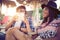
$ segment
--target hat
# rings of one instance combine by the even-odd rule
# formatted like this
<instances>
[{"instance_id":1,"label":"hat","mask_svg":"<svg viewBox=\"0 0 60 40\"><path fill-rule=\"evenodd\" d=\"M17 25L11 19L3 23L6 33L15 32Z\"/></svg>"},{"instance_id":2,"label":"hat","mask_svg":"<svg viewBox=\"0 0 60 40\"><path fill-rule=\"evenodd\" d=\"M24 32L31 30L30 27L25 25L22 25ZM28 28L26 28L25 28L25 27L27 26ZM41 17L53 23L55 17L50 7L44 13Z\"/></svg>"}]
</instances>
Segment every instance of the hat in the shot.
<instances>
[{"instance_id":1,"label":"hat","mask_svg":"<svg viewBox=\"0 0 60 40\"><path fill-rule=\"evenodd\" d=\"M59 15L60 12L57 8L57 4L55 2L51 1L50 1L46 4L42 4L41 6L43 10L44 7L48 7L54 9Z\"/></svg>"},{"instance_id":2,"label":"hat","mask_svg":"<svg viewBox=\"0 0 60 40\"><path fill-rule=\"evenodd\" d=\"M2 0L0 0L0 4L2 5Z\"/></svg>"}]
</instances>

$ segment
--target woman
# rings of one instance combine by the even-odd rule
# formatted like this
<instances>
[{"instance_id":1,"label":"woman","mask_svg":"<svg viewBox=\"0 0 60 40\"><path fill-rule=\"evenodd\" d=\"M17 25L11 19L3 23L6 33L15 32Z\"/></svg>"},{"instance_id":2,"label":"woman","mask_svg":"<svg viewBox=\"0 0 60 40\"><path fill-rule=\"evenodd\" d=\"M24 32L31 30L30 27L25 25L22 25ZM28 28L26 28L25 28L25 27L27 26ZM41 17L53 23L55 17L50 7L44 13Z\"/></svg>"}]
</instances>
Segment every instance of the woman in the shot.
<instances>
[{"instance_id":1,"label":"woman","mask_svg":"<svg viewBox=\"0 0 60 40\"><path fill-rule=\"evenodd\" d=\"M27 18L26 15L28 15L26 14L26 8L24 6L19 6L19 7L17 7L17 12L18 14L17 14L18 16L17 16L13 18L13 21L10 22L10 24L5 28L8 29L6 33L6 40L28 40L27 37L30 38L29 40L32 39L26 35L28 35L28 32L32 32L34 30L32 29L33 28L31 24L31 21L29 21ZM15 22L15 24L14 27L10 28L8 26L11 26L12 22ZM21 23L22 20L22 23ZM17 22L20 22L20 23ZM18 24L17 24L18 23ZM20 23L21 23L21 24Z\"/></svg>"},{"instance_id":2,"label":"woman","mask_svg":"<svg viewBox=\"0 0 60 40\"><path fill-rule=\"evenodd\" d=\"M43 17L43 21L37 30L38 34L41 38L43 40L60 40L59 36L60 38L60 36L59 32L60 34L60 31L58 30L60 26L60 21L58 20L58 16L57 15L59 12L57 8L57 6L55 2L51 1L49 1L47 5L43 4L42 3L43 15L42 13Z\"/></svg>"}]
</instances>

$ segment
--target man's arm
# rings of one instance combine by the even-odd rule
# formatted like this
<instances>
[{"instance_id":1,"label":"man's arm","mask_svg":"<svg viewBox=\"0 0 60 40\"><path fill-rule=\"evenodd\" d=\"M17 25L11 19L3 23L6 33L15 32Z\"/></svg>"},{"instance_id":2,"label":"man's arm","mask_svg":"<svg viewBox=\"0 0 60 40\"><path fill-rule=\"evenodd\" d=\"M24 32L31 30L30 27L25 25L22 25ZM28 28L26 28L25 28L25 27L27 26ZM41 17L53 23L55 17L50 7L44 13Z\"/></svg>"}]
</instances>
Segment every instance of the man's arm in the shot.
<instances>
[{"instance_id":1,"label":"man's arm","mask_svg":"<svg viewBox=\"0 0 60 40\"><path fill-rule=\"evenodd\" d=\"M31 30L29 22L27 18L25 18L24 22L26 25L25 24L26 28L20 28L21 31L28 33L28 32L32 32L32 30Z\"/></svg>"},{"instance_id":2,"label":"man's arm","mask_svg":"<svg viewBox=\"0 0 60 40\"><path fill-rule=\"evenodd\" d=\"M28 19L26 18L25 20L27 32L29 33L32 32L31 28L30 27Z\"/></svg>"},{"instance_id":3,"label":"man's arm","mask_svg":"<svg viewBox=\"0 0 60 40\"><path fill-rule=\"evenodd\" d=\"M16 19L15 15L7 24L5 28L5 31L7 31L16 20Z\"/></svg>"},{"instance_id":4,"label":"man's arm","mask_svg":"<svg viewBox=\"0 0 60 40\"><path fill-rule=\"evenodd\" d=\"M6 31L10 28L14 21L9 21L11 22L8 22L5 28L5 32Z\"/></svg>"}]
</instances>

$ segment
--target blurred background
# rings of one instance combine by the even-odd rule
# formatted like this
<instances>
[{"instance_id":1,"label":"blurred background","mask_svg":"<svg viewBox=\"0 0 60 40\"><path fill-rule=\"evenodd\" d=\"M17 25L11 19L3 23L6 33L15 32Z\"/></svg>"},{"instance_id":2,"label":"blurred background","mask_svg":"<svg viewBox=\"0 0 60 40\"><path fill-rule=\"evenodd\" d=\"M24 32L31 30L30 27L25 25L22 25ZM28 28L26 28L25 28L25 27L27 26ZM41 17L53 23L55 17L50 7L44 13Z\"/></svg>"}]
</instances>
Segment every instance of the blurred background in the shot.
<instances>
[{"instance_id":1,"label":"blurred background","mask_svg":"<svg viewBox=\"0 0 60 40\"><path fill-rule=\"evenodd\" d=\"M0 31L2 28L3 30L7 22L9 22L11 19L16 13L16 8L21 5L24 5L26 8L28 15L28 17L32 17L35 24L34 24L35 26L39 25L39 21L40 23L43 18L42 15L42 11L41 4L44 4L42 3L46 4L50 1L52 1L56 2L58 7L57 7L60 11L60 0L0 0ZM60 18L60 15L58 15L58 18ZM37 23L35 23L35 22L36 22Z\"/></svg>"}]
</instances>

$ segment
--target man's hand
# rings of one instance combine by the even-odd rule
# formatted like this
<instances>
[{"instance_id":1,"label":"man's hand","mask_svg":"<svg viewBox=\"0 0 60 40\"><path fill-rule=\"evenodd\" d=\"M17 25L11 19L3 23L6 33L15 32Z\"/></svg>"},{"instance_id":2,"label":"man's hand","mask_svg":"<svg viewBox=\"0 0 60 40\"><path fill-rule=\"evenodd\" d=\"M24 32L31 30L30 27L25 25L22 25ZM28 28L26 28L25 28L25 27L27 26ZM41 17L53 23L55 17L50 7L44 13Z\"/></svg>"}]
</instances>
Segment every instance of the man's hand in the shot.
<instances>
[{"instance_id":1,"label":"man's hand","mask_svg":"<svg viewBox=\"0 0 60 40\"><path fill-rule=\"evenodd\" d=\"M28 20L25 16L24 21L26 24L28 21Z\"/></svg>"},{"instance_id":2,"label":"man's hand","mask_svg":"<svg viewBox=\"0 0 60 40\"><path fill-rule=\"evenodd\" d=\"M12 20L15 21L17 21L18 17L19 16L14 16Z\"/></svg>"}]
</instances>

